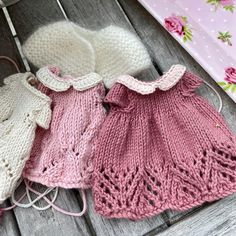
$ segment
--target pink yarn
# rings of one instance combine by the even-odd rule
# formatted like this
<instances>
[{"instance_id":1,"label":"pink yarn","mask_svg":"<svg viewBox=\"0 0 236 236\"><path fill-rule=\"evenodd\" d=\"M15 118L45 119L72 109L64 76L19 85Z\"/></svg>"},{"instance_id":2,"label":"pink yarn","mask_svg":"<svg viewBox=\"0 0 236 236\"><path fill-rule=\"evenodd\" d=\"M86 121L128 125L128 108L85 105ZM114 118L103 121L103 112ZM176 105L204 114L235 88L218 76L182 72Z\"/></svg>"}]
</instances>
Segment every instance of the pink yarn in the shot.
<instances>
[{"instance_id":1,"label":"pink yarn","mask_svg":"<svg viewBox=\"0 0 236 236\"><path fill-rule=\"evenodd\" d=\"M47 198L44 194L37 191L31 187L32 183L32 182L30 183L26 180L24 180L24 182L26 186L27 189L33 193L38 196L39 200L42 199L43 199L55 210L65 215L67 215L77 217L84 215L87 209L87 204L85 192L86 191L82 190L82 199L84 204L83 206L83 210L80 212L71 212L63 209L54 204L54 202L53 202ZM1 224L2 217L4 213L4 212L9 211L17 207L19 205L14 204L12 205L4 208L0 208L0 222ZM27 193L25 193L15 202L19 203L26 197ZM35 198L34 201L36 200L37 201ZM33 203L32 200L31 203Z\"/></svg>"},{"instance_id":2,"label":"pink yarn","mask_svg":"<svg viewBox=\"0 0 236 236\"><path fill-rule=\"evenodd\" d=\"M15 68L18 73L20 73L20 70L17 64L14 60L9 57L5 56L0 56L0 60L6 60L12 64Z\"/></svg>"},{"instance_id":3,"label":"pink yarn","mask_svg":"<svg viewBox=\"0 0 236 236\"><path fill-rule=\"evenodd\" d=\"M2 219L4 212L1 208L0 210L0 225L2 223Z\"/></svg>"},{"instance_id":4,"label":"pink yarn","mask_svg":"<svg viewBox=\"0 0 236 236\"><path fill-rule=\"evenodd\" d=\"M91 185L91 178L93 170L92 160L94 155L94 149L98 131L105 117L105 111L102 105L102 99L105 93L103 85L100 83L94 87L81 91L71 88L65 91L59 92L52 91L41 84L38 88L48 95L52 100L52 109L53 113L50 128L49 130L37 129L36 136L30 159L26 164L23 175L27 179L51 187L76 188L89 188ZM65 78L59 78L58 68L50 68L51 72L58 81L61 81ZM67 75L66 80L71 79Z\"/></svg>"},{"instance_id":5,"label":"pink yarn","mask_svg":"<svg viewBox=\"0 0 236 236\"><path fill-rule=\"evenodd\" d=\"M111 110L103 125L99 136L94 163L93 192L96 211L102 215L111 218L128 218L136 220L155 215L167 209L180 210L185 210L201 204L207 201L213 201L228 195L236 191L236 139L228 128L222 116L209 105L207 101L195 94L194 90L201 84L201 80L190 72L186 72L178 84L171 89L165 92L158 89L152 94L142 95L130 90L122 84L116 84L107 95L106 100L111 106Z\"/></svg>"}]
</instances>

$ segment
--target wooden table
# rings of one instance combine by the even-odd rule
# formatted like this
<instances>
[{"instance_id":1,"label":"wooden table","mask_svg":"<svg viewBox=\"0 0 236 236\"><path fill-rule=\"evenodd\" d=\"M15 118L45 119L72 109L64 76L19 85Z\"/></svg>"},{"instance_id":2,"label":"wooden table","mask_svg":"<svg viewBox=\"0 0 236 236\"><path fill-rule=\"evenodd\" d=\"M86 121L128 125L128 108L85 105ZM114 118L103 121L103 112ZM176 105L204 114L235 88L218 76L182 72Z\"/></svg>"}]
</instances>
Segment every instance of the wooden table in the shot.
<instances>
[{"instance_id":1,"label":"wooden table","mask_svg":"<svg viewBox=\"0 0 236 236\"><path fill-rule=\"evenodd\" d=\"M56 235L54 236L93 235L104 236L123 235L127 236L136 235L160 235L164 236L181 235L200 235L236 235L236 198L234 195L214 203L204 205L198 208L185 212L179 212L167 211L157 216L142 221L136 222L125 220L108 220L101 217L94 212L91 194L89 192L89 209L85 217L77 218L65 216L53 210L49 210L40 212L33 209L26 209L17 208L12 211L5 214L0 231L0 236L11 236L16 235L33 236ZM194 60L156 21L136 0L60 0L70 20L79 23L81 26L93 29L98 29L110 24L115 24L128 29L136 33L141 39L149 51L153 61L153 66L148 73L149 78L153 79L169 69L172 64L179 63L184 65L193 72L199 75L205 80L212 84L222 96L224 106L222 113L236 134L236 104L222 91L202 68ZM15 26L18 37L21 43L38 27L45 24L59 20L63 20L63 16L55 0L21 0L19 3L9 7L8 11ZM17 61L23 73L25 68L16 46L16 41L12 35L7 24L2 11L0 11L0 55L4 55L9 56ZM57 204L64 208L73 211L81 209L82 203L80 195L77 190L61 190ZM4 62L0 61L0 76L1 80L6 76L15 73L14 68L10 65ZM215 95L204 85L198 92L217 105L217 100Z\"/></svg>"}]
</instances>

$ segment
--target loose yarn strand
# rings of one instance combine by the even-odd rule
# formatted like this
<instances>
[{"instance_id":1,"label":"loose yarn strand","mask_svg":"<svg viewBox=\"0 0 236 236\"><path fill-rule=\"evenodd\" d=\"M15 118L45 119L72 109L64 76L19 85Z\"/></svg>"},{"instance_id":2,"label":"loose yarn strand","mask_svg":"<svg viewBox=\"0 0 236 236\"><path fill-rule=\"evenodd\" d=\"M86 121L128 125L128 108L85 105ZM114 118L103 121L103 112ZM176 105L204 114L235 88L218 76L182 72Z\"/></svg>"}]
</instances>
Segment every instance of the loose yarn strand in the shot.
<instances>
[{"instance_id":1,"label":"loose yarn strand","mask_svg":"<svg viewBox=\"0 0 236 236\"><path fill-rule=\"evenodd\" d=\"M29 202L33 203L32 206L35 209L39 211L41 211L49 209L51 206L49 204L43 207L40 207L35 204L37 202L33 202L31 196L30 197L30 192L28 188L26 186L26 191ZM53 204L56 200L58 196L58 187L54 188L50 188L47 190L51 189L53 191L54 190L56 191L54 196L52 200L52 202ZM42 197L43 199L43 195L39 195ZM38 202L40 199L42 198L38 199ZM51 191L47 192L50 193Z\"/></svg>"},{"instance_id":2,"label":"loose yarn strand","mask_svg":"<svg viewBox=\"0 0 236 236\"><path fill-rule=\"evenodd\" d=\"M83 207L82 211L78 213L74 212L70 212L63 209L59 207L54 204L58 196L58 187L54 188L50 188L46 189L43 193L41 193L37 191L32 188L30 183L26 180L24 182L26 186L26 191L20 198L16 200L15 195L15 190L11 198L13 203L13 205L9 207L1 208L1 212L3 212L11 210L18 206L19 207L24 208L28 208L32 207L36 209L37 210L41 211L49 209L51 207L57 211L65 215L79 217L84 215L87 210L87 202L86 195L84 190L80 191L82 192ZM48 204L47 206L43 207L39 207L34 204L39 201L39 200L44 199ZM50 200L45 196L49 194L51 191L56 190L55 194L52 200ZM27 196L29 200L29 203L24 204L20 202ZM30 191L31 192L35 194L39 196L33 200L32 199L30 195Z\"/></svg>"},{"instance_id":3,"label":"loose yarn strand","mask_svg":"<svg viewBox=\"0 0 236 236\"><path fill-rule=\"evenodd\" d=\"M14 60L9 57L5 56L0 56L0 59L9 61L9 62L13 64L17 72L20 73L20 70L17 64Z\"/></svg>"},{"instance_id":4,"label":"loose yarn strand","mask_svg":"<svg viewBox=\"0 0 236 236\"><path fill-rule=\"evenodd\" d=\"M20 202L27 196L27 192L25 192L17 201L15 198L15 192L18 187L19 187L22 182L22 180L20 181L19 182L16 187L11 198L13 203L11 206L2 208L0 209L1 211L2 212L11 210L18 206L19 206ZM26 208L25 206L24 208Z\"/></svg>"},{"instance_id":5,"label":"loose yarn strand","mask_svg":"<svg viewBox=\"0 0 236 236\"><path fill-rule=\"evenodd\" d=\"M37 206L33 205L41 199L45 197L47 195L56 188L50 188L49 188L45 190L45 192L37 194L39 196L36 199L32 200L29 193L27 186L28 186L28 182L27 184L26 181L24 181L26 186L26 191L20 199L18 200L15 199L15 190L14 192L11 199L15 206L18 206L22 208L28 208L32 207L36 208ZM21 202L24 198L23 197L27 196L29 200L29 203L24 204L19 202ZM58 195L58 193L57 189L54 197L52 201L52 202L56 202L55 201ZM45 210L49 208L48 205L47 206L42 208L42 209L45 208Z\"/></svg>"},{"instance_id":6,"label":"loose yarn strand","mask_svg":"<svg viewBox=\"0 0 236 236\"><path fill-rule=\"evenodd\" d=\"M222 111L223 105L222 99L220 95L213 86L208 83L209 82L203 81L209 88L213 90L213 92L217 95L219 102L218 112L220 113Z\"/></svg>"},{"instance_id":7,"label":"loose yarn strand","mask_svg":"<svg viewBox=\"0 0 236 236\"><path fill-rule=\"evenodd\" d=\"M41 197L53 208L59 212L60 212L66 215L78 217L83 216L87 209L87 202L86 195L84 190L80 191L82 192L83 206L83 207L82 211L78 213L72 212L67 211L57 206L51 201L46 197L45 196ZM26 187L28 187L28 189L32 192L37 195L41 195L41 194L32 188L31 187L26 181Z\"/></svg>"},{"instance_id":8,"label":"loose yarn strand","mask_svg":"<svg viewBox=\"0 0 236 236\"><path fill-rule=\"evenodd\" d=\"M8 211L13 209L18 205L14 204L10 206L9 207L1 208L1 212L2 211L5 212L3 211ZM19 202L23 200L25 198L26 194L25 192L18 200Z\"/></svg>"}]
</instances>

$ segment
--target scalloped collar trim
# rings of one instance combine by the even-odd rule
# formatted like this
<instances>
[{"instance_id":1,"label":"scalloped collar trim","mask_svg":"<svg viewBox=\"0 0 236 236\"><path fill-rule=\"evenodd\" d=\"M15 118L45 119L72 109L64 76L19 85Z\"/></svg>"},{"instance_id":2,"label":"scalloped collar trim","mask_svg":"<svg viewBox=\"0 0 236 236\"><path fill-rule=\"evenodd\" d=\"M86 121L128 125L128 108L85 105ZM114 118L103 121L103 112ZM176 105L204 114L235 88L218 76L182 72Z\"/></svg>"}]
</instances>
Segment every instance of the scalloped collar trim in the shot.
<instances>
[{"instance_id":1,"label":"scalloped collar trim","mask_svg":"<svg viewBox=\"0 0 236 236\"><path fill-rule=\"evenodd\" d=\"M59 69L53 66L53 71L51 67L42 67L36 74L37 77L40 82L45 86L49 88L54 91L58 92L65 91L72 87L76 90L79 91L83 91L91 88L102 82L102 77L96 73L93 72L83 76L76 78L75 78L71 76L66 76L60 77L56 71L56 73L52 72L55 70L59 71Z\"/></svg>"},{"instance_id":2,"label":"scalloped collar trim","mask_svg":"<svg viewBox=\"0 0 236 236\"><path fill-rule=\"evenodd\" d=\"M31 84L30 86L29 79L31 78L35 79L35 77L32 73L28 72L24 73L23 74L23 79L22 77L21 82L22 86L26 88L27 90L41 99L48 102L51 102L51 99L46 95L33 86Z\"/></svg>"},{"instance_id":3,"label":"scalloped collar trim","mask_svg":"<svg viewBox=\"0 0 236 236\"><path fill-rule=\"evenodd\" d=\"M138 80L132 76L126 75L121 76L117 79L117 83L120 83L124 85L128 88L139 93L144 95L153 93L157 88L163 91L166 91L170 89L177 84L184 74L186 70L186 67L181 65L173 65L168 72L165 73L161 78L151 82L146 82Z\"/></svg>"}]
</instances>

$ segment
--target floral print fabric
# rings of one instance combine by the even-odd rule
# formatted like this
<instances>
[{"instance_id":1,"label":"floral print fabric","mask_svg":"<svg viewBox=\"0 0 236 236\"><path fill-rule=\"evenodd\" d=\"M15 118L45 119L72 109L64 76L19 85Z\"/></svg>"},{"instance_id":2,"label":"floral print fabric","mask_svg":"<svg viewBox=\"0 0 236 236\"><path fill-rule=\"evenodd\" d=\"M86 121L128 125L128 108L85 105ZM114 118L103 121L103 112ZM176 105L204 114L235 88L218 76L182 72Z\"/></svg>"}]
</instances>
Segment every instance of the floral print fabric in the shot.
<instances>
[{"instance_id":1,"label":"floral print fabric","mask_svg":"<svg viewBox=\"0 0 236 236\"><path fill-rule=\"evenodd\" d=\"M188 40L192 40L192 33L191 29L188 25L187 17L181 16L172 15L172 16L165 19L165 26L168 30L170 32L176 32L178 35L183 37L183 41L185 42Z\"/></svg>"},{"instance_id":2,"label":"floral print fabric","mask_svg":"<svg viewBox=\"0 0 236 236\"><path fill-rule=\"evenodd\" d=\"M138 0L172 35L196 60L224 90L236 103L236 29L235 25L236 19L236 0L201 0L197 1L193 0L184 0L180 1L176 0L164 0L160 1L152 0Z\"/></svg>"}]
</instances>

